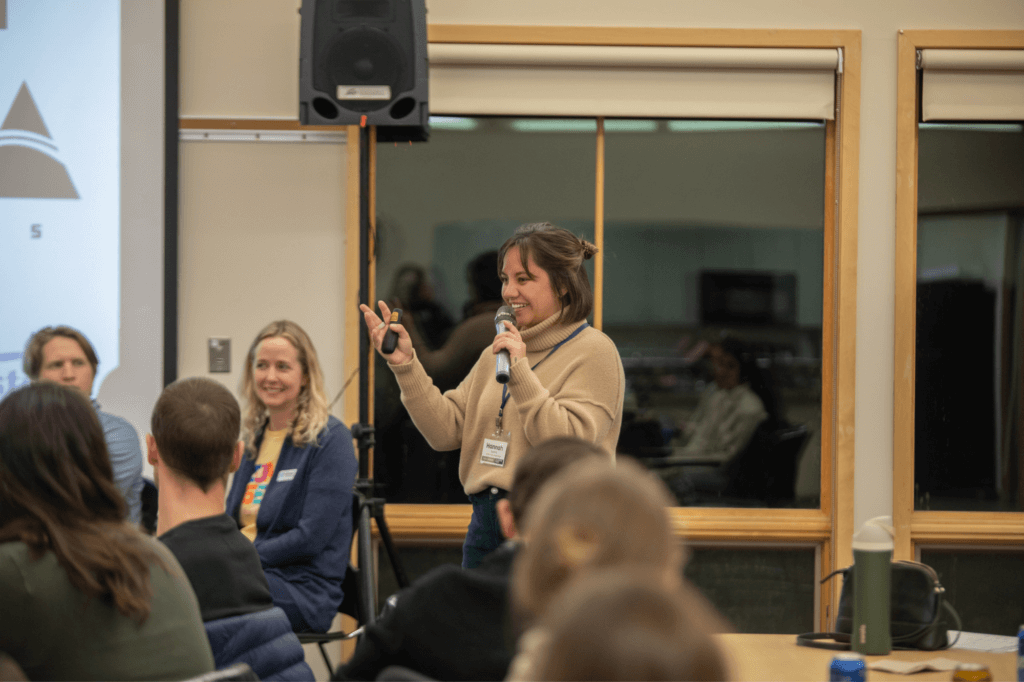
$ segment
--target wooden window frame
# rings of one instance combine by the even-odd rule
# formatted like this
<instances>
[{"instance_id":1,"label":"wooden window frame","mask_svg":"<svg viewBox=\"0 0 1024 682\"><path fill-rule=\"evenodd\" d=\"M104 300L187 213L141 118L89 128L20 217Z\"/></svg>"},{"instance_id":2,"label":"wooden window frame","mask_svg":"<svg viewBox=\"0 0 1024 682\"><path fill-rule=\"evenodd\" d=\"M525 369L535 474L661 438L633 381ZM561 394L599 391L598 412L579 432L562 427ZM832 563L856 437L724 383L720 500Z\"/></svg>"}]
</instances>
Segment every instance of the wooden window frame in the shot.
<instances>
[{"instance_id":1,"label":"wooden window frame","mask_svg":"<svg viewBox=\"0 0 1024 682\"><path fill-rule=\"evenodd\" d=\"M897 159L895 277L895 348L893 474L893 515L895 534L894 559L914 559L918 546L1004 547L1024 544L1024 512L915 511L914 506L914 421L915 417L917 240L919 83L917 75L917 50L928 48L991 49L1024 49L1024 31L968 31L900 30L898 40L897 93Z\"/></svg>"},{"instance_id":2,"label":"wooden window frame","mask_svg":"<svg viewBox=\"0 0 1024 682\"><path fill-rule=\"evenodd\" d=\"M657 46L841 48L843 55L841 74L837 78L837 115L826 127L826 177L822 384L823 390L821 505L818 509L673 508L672 517L676 534L701 543L747 543L814 544L820 546L821 574L852 563L854 452L854 422L856 323L856 282L861 38L859 30L702 29L444 25L428 25L428 41L458 43ZM395 541L403 544L459 543L463 540L471 513L470 505L446 505L388 504L384 512ZM597 141L595 236L599 247L603 238L603 127L600 120ZM361 317L346 311L346 375L358 365L357 337L363 333ZM347 222L350 247L358 242L358 191L352 171L348 188L350 211ZM347 299L358 301L358 249L346 249ZM596 325L602 322L603 272L599 255L595 265ZM833 604L838 598L833 585L824 585L818 595L820 604ZM349 144L350 168L358 168L358 145ZM827 612L822 608L818 617L822 627L827 627ZM355 409L346 395L346 413Z\"/></svg>"}]
</instances>

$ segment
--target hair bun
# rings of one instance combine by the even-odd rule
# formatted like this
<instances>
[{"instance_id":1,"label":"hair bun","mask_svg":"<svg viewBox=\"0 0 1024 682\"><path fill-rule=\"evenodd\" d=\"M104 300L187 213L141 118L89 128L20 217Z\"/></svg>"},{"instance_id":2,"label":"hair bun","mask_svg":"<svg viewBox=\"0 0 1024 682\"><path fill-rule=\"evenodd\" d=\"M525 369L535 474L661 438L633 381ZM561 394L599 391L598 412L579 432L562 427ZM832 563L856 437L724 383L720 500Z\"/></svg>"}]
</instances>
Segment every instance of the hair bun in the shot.
<instances>
[{"instance_id":1,"label":"hair bun","mask_svg":"<svg viewBox=\"0 0 1024 682\"><path fill-rule=\"evenodd\" d=\"M595 254L599 251L598 247L592 243L584 239L580 238L580 241L583 252L583 256L584 260L592 259Z\"/></svg>"}]
</instances>

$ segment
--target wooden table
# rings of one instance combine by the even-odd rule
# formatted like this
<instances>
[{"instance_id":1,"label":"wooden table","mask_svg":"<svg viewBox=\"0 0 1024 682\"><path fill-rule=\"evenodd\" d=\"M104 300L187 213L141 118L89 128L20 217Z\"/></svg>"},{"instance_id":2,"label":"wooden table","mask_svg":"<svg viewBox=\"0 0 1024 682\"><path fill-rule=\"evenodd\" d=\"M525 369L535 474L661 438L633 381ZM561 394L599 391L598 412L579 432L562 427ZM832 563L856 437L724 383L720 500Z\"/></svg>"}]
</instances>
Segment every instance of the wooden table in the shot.
<instances>
[{"instance_id":1,"label":"wooden table","mask_svg":"<svg viewBox=\"0 0 1024 682\"><path fill-rule=\"evenodd\" d=\"M829 666L835 651L797 646L795 635L755 634L722 634L715 636L725 653L733 679L742 682L765 681L796 681L821 682L829 679ZM933 658L946 658L968 663L980 663L988 665L994 680L1017 681L1017 657L1015 653L992 653L953 649L940 651L894 651L888 656L904 661L921 661ZM923 682L933 680L950 681L954 673L929 671L903 675L868 669L867 681L898 680L905 682ZM886 657L880 656L865 656L866 663Z\"/></svg>"}]
</instances>

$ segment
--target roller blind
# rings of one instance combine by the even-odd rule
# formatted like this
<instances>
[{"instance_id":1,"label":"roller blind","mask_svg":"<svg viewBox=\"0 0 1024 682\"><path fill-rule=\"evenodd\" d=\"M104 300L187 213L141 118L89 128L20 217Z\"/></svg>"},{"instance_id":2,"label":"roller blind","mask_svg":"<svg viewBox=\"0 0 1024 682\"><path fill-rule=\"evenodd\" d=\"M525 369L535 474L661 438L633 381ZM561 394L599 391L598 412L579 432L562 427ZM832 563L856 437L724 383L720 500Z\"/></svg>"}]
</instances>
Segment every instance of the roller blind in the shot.
<instances>
[{"instance_id":1,"label":"roller blind","mask_svg":"<svg viewBox=\"0 0 1024 682\"><path fill-rule=\"evenodd\" d=\"M697 48L669 47L494 45L435 43L429 45L431 112L441 114L710 118L832 120L835 112L835 78L842 65L838 49Z\"/></svg>"},{"instance_id":2,"label":"roller blind","mask_svg":"<svg viewBox=\"0 0 1024 682\"><path fill-rule=\"evenodd\" d=\"M919 53L919 67L922 71L922 120L1024 120L1024 50L923 49Z\"/></svg>"}]
</instances>

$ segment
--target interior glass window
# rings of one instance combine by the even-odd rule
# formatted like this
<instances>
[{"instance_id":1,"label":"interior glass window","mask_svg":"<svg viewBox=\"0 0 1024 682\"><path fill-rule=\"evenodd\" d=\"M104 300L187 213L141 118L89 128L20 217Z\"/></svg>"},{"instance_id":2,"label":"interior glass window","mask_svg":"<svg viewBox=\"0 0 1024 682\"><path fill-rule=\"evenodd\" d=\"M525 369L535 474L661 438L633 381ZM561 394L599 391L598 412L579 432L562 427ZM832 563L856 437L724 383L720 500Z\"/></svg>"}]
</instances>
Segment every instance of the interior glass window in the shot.
<instances>
[{"instance_id":1,"label":"interior glass window","mask_svg":"<svg viewBox=\"0 0 1024 682\"><path fill-rule=\"evenodd\" d=\"M776 122L665 120L611 120L606 122L606 193L604 329L617 344L625 366L628 387L619 452L634 456L661 475L683 506L757 506L819 507L822 403L821 379L824 246L825 125L820 122Z\"/></svg>"},{"instance_id":2,"label":"interior glass window","mask_svg":"<svg viewBox=\"0 0 1024 682\"><path fill-rule=\"evenodd\" d=\"M1024 220L1024 133L1020 124L919 124L919 164L917 249L917 299L915 401L915 510L1022 511L1024 424L1021 417L1024 377L1021 336L1024 331Z\"/></svg>"}]
</instances>

